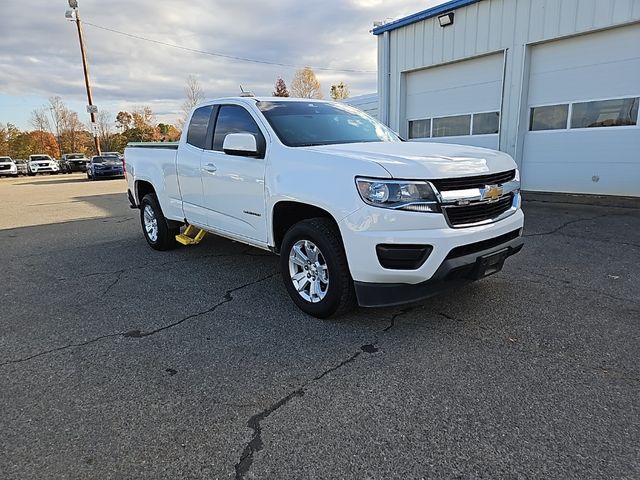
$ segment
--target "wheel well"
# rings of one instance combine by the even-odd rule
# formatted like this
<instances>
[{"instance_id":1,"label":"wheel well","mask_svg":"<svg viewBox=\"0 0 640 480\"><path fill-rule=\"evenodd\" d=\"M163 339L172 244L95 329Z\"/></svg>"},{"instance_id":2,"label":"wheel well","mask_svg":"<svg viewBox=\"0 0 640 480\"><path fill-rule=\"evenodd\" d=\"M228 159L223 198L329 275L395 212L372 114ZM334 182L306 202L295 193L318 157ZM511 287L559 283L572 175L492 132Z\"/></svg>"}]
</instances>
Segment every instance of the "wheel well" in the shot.
<instances>
[{"instance_id":1,"label":"wheel well","mask_svg":"<svg viewBox=\"0 0 640 480\"><path fill-rule=\"evenodd\" d=\"M138 204L140 204L144 196L150 193L155 193L154 186L153 188L152 184L146 181L136 181L136 193Z\"/></svg>"},{"instance_id":2,"label":"wheel well","mask_svg":"<svg viewBox=\"0 0 640 480\"><path fill-rule=\"evenodd\" d=\"M298 202L287 201L277 202L273 209L272 219L275 251L279 252L284 237L287 231L294 225L302 220L321 217L330 219L337 227L337 223L330 213L323 209L315 206Z\"/></svg>"}]
</instances>

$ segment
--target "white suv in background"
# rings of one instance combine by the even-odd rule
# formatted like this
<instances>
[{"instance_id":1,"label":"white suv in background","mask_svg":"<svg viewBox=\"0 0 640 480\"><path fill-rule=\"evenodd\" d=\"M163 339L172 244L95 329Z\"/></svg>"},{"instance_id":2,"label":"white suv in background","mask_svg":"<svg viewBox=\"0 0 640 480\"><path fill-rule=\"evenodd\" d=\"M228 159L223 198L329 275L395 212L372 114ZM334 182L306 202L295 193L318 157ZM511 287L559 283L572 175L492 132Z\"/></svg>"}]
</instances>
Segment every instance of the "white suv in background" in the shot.
<instances>
[{"instance_id":1,"label":"white suv in background","mask_svg":"<svg viewBox=\"0 0 640 480\"><path fill-rule=\"evenodd\" d=\"M48 155L44 154L37 154L35 155L30 155L28 165L28 174L32 176L39 173L43 173L58 174L60 171L59 164Z\"/></svg>"},{"instance_id":2,"label":"white suv in background","mask_svg":"<svg viewBox=\"0 0 640 480\"><path fill-rule=\"evenodd\" d=\"M0 176L9 176L18 177L18 172L17 167L14 161L9 157L2 156L0 159Z\"/></svg>"}]
</instances>

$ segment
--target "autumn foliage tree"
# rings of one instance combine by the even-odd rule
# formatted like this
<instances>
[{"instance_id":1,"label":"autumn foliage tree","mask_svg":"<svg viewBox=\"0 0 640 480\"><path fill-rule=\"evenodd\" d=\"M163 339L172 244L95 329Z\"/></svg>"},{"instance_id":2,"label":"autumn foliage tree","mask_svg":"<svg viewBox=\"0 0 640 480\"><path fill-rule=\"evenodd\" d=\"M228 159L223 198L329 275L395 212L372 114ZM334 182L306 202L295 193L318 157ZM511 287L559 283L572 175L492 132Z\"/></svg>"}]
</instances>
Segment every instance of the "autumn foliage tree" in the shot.
<instances>
[{"instance_id":1,"label":"autumn foliage tree","mask_svg":"<svg viewBox=\"0 0 640 480\"><path fill-rule=\"evenodd\" d=\"M289 97L290 95L285 82L282 78L278 78L276 82L275 83L275 88L273 93L271 94L275 97Z\"/></svg>"},{"instance_id":2,"label":"autumn foliage tree","mask_svg":"<svg viewBox=\"0 0 640 480\"><path fill-rule=\"evenodd\" d=\"M330 95L332 99L336 101L340 101L348 98L350 94L348 85L341 81L337 84L332 85L330 89Z\"/></svg>"},{"instance_id":3,"label":"autumn foliage tree","mask_svg":"<svg viewBox=\"0 0 640 480\"><path fill-rule=\"evenodd\" d=\"M49 103L33 110L30 119L32 131L23 131L10 123L0 125L0 155L20 159L25 159L34 154L48 154L55 158L66 153L83 153L88 156L94 155L94 140L88 124L84 124L80 119L78 113L68 108L60 97L50 97ZM115 118L107 111L99 110L97 118L98 134L102 150L123 152L128 142L155 141L178 141L182 132L172 124L157 123L154 113L149 106L135 108L132 112L120 111ZM113 132L114 125L120 132Z\"/></svg>"},{"instance_id":4,"label":"autumn foliage tree","mask_svg":"<svg viewBox=\"0 0 640 480\"><path fill-rule=\"evenodd\" d=\"M302 98L321 99L323 96L320 83L311 67L306 67L296 71L296 72L291 83L291 96Z\"/></svg>"}]
</instances>

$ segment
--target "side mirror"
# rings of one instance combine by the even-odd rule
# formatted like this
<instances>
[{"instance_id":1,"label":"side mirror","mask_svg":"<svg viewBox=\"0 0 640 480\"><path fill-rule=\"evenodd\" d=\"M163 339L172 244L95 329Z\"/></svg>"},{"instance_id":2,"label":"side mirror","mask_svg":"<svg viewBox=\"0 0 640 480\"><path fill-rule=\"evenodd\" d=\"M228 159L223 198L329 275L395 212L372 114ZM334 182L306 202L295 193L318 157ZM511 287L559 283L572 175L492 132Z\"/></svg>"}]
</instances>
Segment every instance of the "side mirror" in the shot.
<instances>
[{"instance_id":1,"label":"side mirror","mask_svg":"<svg viewBox=\"0 0 640 480\"><path fill-rule=\"evenodd\" d=\"M257 156L258 152L256 139L254 135L249 133L233 133L226 136L223 143L223 152L229 155L244 156Z\"/></svg>"}]
</instances>

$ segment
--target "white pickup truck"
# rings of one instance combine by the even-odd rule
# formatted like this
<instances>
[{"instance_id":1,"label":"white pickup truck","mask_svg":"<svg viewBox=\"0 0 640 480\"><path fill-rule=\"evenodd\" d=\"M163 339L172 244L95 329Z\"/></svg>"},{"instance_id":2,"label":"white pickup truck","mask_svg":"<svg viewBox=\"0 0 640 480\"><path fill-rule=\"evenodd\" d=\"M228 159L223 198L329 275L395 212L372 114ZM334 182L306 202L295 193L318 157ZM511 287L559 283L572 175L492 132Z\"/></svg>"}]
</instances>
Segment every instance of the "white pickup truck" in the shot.
<instances>
[{"instance_id":1,"label":"white pickup truck","mask_svg":"<svg viewBox=\"0 0 640 480\"><path fill-rule=\"evenodd\" d=\"M160 251L174 247L181 226L190 224L200 229L279 254L283 281L292 299L304 312L322 318L346 312L351 306L387 306L417 301L449 287L460 285L500 271L506 258L522 249L523 214L521 208L519 173L512 158L505 153L467 146L403 141L386 126L353 107L338 103L298 99L241 97L216 100L195 108L178 144L134 144L125 150L129 202L139 210L143 233L150 246Z\"/></svg>"}]
</instances>

